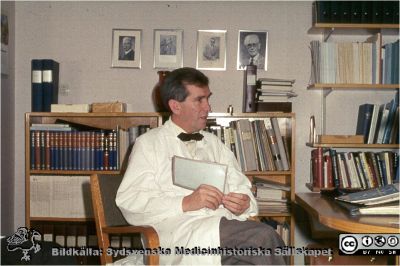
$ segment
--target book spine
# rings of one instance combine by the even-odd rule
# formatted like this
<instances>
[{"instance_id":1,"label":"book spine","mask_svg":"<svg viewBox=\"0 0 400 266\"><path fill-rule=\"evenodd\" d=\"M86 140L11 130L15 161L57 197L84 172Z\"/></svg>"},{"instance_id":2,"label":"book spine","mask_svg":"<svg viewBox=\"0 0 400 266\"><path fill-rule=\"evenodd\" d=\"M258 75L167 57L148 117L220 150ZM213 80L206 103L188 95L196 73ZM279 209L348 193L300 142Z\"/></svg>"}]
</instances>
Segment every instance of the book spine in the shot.
<instances>
[{"instance_id":1,"label":"book spine","mask_svg":"<svg viewBox=\"0 0 400 266\"><path fill-rule=\"evenodd\" d=\"M43 110L43 96L42 75L42 60L38 59L33 59L31 62L31 69L32 73L31 80L31 108L32 112L42 112Z\"/></svg>"},{"instance_id":2,"label":"book spine","mask_svg":"<svg viewBox=\"0 0 400 266\"><path fill-rule=\"evenodd\" d=\"M363 135L364 137L364 143L367 143L368 141L369 128L370 128L371 121L373 110L373 104L363 104L359 106L359 107L357 123L356 131L356 135Z\"/></svg>"},{"instance_id":3,"label":"book spine","mask_svg":"<svg viewBox=\"0 0 400 266\"><path fill-rule=\"evenodd\" d=\"M391 131L393 127L396 110L398 107L398 91L397 94L395 97L395 99L391 100L390 104L389 105L389 110L387 122L383 135L382 139L382 143L384 144L388 144L390 141Z\"/></svg>"},{"instance_id":4,"label":"book spine","mask_svg":"<svg viewBox=\"0 0 400 266\"><path fill-rule=\"evenodd\" d=\"M283 165L278 145L276 136L274 131L272 127L271 121L269 118L265 118L264 121L266 129L271 150L273 159L277 170L280 171L284 170L283 169Z\"/></svg>"},{"instance_id":5,"label":"book spine","mask_svg":"<svg viewBox=\"0 0 400 266\"><path fill-rule=\"evenodd\" d=\"M58 62L55 61L51 59L43 59L42 62L43 66L43 70L42 74L43 78L43 111L46 112L50 112L51 110L51 104L57 104L58 102L58 84L59 66Z\"/></svg>"},{"instance_id":6,"label":"book spine","mask_svg":"<svg viewBox=\"0 0 400 266\"><path fill-rule=\"evenodd\" d=\"M250 112L255 112L256 110L256 92L257 70L257 66L255 65L247 65L245 70L244 73L243 94L243 110L241 110L245 113Z\"/></svg>"},{"instance_id":7,"label":"book spine","mask_svg":"<svg viewBox=\"0 0 400 266\"><path fill-rule=\"evenodd\" d=\"M30 158L31 170L35 170L35 131L31 130L30 131Z\"/></svg>"},{"instance_id":8,"label":"book spine","mask_svg":"<svg viewBox=\"0 0 400 266\"><path fill-rule=\"evenodd\" d=\"M275 133L279 150L279 152L281 156L283 168L283 170L289 170L289 166L288 159L286 156L285 148L283 143L282 136L281 132L280 131L278 120L276 117L271 117L271 121L273 129Z\"/></svg>"},{"instance_id":9,"label":"book spine","mask_svg":"<svg viewBox=\"0 0 400 266\"><path fill-rule=\"evenodd\" d=\"M332 163L331 158L328 153L327 155L323 155L324 167L324 181L323 183L325 188L331 188L335 186L333 186L332 169Z\"/></svg>"},{"instance_id":10,"label":"book spine","mask_svg":"<svg viewBox=\"0 0 400 266\"><path fill-rule=\"evenodd\" d=\"M46 169L45 166L46 163L45 162L46 158L45 153L45 133L44 131L40 131L40 168L41 170L45 170Z\"/></svg>"},{"instance_id":11,"label":"book spine","mask_svg":"<svg viewBox=\"0 0 400 266\"><path fill-rule=\"evenodd\" d=\"M50 170L51 159L50 148L50 131L45 131L45 168L46 170Z\"/></svg>"},{"instance_id":12,"label":"book spine","mask_svg":"<svg viewBox=\"0 0 400 266\"><path fill-rule=\"evenodd\" d=\"M340 180L340 178L338 170L338 162L336 150L332 149L329 150L329 151L332 161L332 174L334 182L334 186L338 188L339 187L341 187Z\"/></svg>"},{"instance_id":13,"label":"book spine","mask_svg":"<svg viewBox=\"0 0 400 266\"><path fill-rule=\"evenodd\" d=\"M311 166L312 171L312 175L313 187L320 188L324 187L324 183L323 182L324 178L323 167L323 150L322 148L318 148L311 151L312 167Z\"/></svg>"},{"instance_id":14,"label":"book spine","mask_svg":"<svg viewBox=\"0 0 400 266\"><path fill-rule=\"evenodd\" d=\"M355 161L355 164L357 172L362 188L366 189L369 188L366 178L366 177L362 169L361 160L358 153L354 152L353 153L353 157Z\"/></svg>"}]
</instances>

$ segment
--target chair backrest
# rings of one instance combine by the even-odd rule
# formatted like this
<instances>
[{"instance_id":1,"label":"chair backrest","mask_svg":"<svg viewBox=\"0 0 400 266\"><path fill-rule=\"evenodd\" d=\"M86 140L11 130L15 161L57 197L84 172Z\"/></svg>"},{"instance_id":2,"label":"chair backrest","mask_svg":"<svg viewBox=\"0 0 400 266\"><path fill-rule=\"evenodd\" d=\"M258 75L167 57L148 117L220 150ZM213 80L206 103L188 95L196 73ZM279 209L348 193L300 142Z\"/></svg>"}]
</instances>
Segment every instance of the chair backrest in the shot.
<instances>
[{"instance_id":1,"label":"chair backrest","mask_svg":"<svg viewBox=\"0 0 400 266\"><path fill-rule=\"evenodd\" d=\"M122 175L115 175L97 174L98 181L98 185L102 203L104 212L105 226L120 226L129 225L123 216L120 210L117 206L115 202L116 194L123 177Z\"/></svg>"},{"instance_id":2,"label":"chair backrest","mask_svg":"<svg viewBox=\"0 0 400 266\"><path fill-rule=\"evenodd\" d=\"M132 226L127 223L118 207L116 206L115 201L116 194L123 177L122 175L97 174L93 174L90 179L90 185L91 189L94 215L95 215L96 228L99 246L103 251L101 258L101 263L104 264L112 263L112 257L105 252L110 245L109 234L122 234L126 233L131 234L141 234L144 246L151 248L155 248L159 247L159 239L156 230L149 226ZM159 265L159 255L154 255L145 256L144 260L146 264L155 265Z\"/></svg>"},{"instance_id":3,"label":"chair backrest","mask_svg":"<svg viewBox=\"0 0 400 266\"><path fill-rule=\"evenodd\" d=\"M92 198L93 210L95 218L98 241L99 246L103 251L101 258L101 264L112 263L112 258L104 252L110 245L109 235L104 230L105 227L112 226L127 225L127 223L119 209L115 203L115 197L119 186L122 180L122 175L115 175L93 174L90 178L90 183Z\"/></svg>"}]
</instances>

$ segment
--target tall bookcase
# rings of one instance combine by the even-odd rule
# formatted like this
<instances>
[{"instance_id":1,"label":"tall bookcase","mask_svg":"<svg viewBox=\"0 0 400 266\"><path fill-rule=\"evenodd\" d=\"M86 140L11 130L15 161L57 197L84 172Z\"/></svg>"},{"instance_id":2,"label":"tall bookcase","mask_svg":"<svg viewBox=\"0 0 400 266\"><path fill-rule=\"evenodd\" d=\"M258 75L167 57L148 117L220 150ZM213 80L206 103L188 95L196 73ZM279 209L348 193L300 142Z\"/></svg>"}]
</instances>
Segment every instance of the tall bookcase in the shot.
<instances>
[{"instance_id":1,"label":"tall bookcase","mask_svg":"<svg viewBox=\"0 0 400 266\"><path fill-rule=\"evenodd\" d=\"M80 194L71 194L65 204L66 205L80 197L86 197L85 208L91 209L91 203L89 187L89 176L94 173L119 174L123 170L42 170L32 169L31 164L31 136L30 127L34 124L49 124L62 123L74 125L78 127L91 128L107 131L118 128L126 130L132 127L143 126L153 128L157 127L162 124L162 116L158 113L26 113L25 118L25 205L26 226L35 228L41 231L44 240L51 240L57 242L63 242L66 247L72 246L89 245L97 246L96 233L94 219L90 212L80 213L74 217L74 215L62 215L63 212L59 210L48 216L40 215L36 216L32 214L31 201L34 196L41 196L30 194L33 193L40 194L36 191L32 191L32 180L35 178L44 183L51 181L55 182L66 181L57 185L68 184L68 179L82 178L78 184L81 188ZM88 257L80 257L79 263L84 264L99 264L99 257L93 256ZM58 187L58 190L51 192L60 194L64 193L68 189L64 187ZM40 202L49 202L51 199L45 199L43 194ZM82 242L78 239L83 237L85 240ZM66 196L58 196L58 199ZM49 189L51 185L47 184ZM48 235L47 239L44 235Z\"/></svg>"},{"instance_id":2,"label":"tall bookcase","mask_svg":"<svg viewBox=\"0 0 400 266\"><path fill-rule=\"evenodd\" d=\"M294 201L295 191L295 113L272 113L266 112L264 113L245 113L239 114L217 113L211 113L208 118L221 127L228 127L230 122L245 119L252 121L257 120L262 120L266 118L277 118L281 132L281 135L287 139L289 150L289 163L290 167L289 170L283 171L244 171L244 173L252 182L254 177L265 180L282 184L290 187L289 198L290 203ZM289 226L289 240L287 244L290 246L294 246L294 217L290 211L285 213L259 212L259 218L264 218L262 217L270 218L280 223L287 223Z\"/></svg>"},{"instance_id":3,"label":"tall bookcase","mask_svg":"<svg viewBox=\"0 0 400 266\"><path fill-rule=\"evenodd\" d=\"M321 118L320 122L322 135L326 134L326 102L329 95L336 90L347 91L345 92L368 91L399 91L399 84L382 84L382 65L377 66L380 70L378 84L340 83L314 83L309 85L307 89L312 90L321 91ZM331 35L335 33L335 31L340 31L340 34L350 34L354 31L365 30L372 34L379 33L383 39L386 30L399 32L400 24L361 24L339 23L315 23L308 33L315 33L322 34L323 42L327 42ZM323 144L313 143L306 143L307 146L313 148L321 148L325 149L334 148L345 150L373 150L377 151L384 150L399 150L399 144L360 144L354 143L332 144L327 143ZM311 183L307 183L306 185L311 191L319 192L321 189L313 187Z\"/></svg>"}]
</instances>

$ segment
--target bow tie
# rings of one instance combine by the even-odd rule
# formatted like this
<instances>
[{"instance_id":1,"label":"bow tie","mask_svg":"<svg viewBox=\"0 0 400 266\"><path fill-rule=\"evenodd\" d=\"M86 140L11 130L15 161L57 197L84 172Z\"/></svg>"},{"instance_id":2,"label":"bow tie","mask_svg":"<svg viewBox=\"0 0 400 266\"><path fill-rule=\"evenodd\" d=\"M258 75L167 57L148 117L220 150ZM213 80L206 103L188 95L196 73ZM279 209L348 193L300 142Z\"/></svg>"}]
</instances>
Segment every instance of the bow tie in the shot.
<instances>
[{"instance_id":1,"label":"bow tie","mask_svg":"<svg viewBox=\"0 0 400 266\"><path fill-rule=\"evenodd\" d=\"M183 133L180 133L177 137L181 140L185 142L186 141L188 141L193 140L198 141L202 140L204 136L200 133L190 133L192 134L185 133L181 132Z\"/></svg>"}]
</instances>

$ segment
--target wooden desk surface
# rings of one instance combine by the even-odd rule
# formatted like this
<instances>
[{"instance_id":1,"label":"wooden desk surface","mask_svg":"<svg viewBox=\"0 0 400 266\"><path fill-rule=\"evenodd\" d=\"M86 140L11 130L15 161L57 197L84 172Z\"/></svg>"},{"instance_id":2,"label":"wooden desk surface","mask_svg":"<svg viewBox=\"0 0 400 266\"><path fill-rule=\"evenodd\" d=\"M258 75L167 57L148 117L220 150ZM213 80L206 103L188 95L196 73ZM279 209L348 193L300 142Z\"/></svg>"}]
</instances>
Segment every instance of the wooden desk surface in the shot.
<instances>
[{"instance_id":1,"label":"wooden desk surface","mask_svg":"<svg viewBox=\"0 0 400 266\"><path fill-rule=\"evenodd\" d=\"M349 233L400 233L399 222L399 216L350 216L346 210L335 203L334 199L329 198L318 193L313 193L296 193L295 198L296 202L310 214L317 218L320 223L333 229Z\"/></svg>"}]
</instances>

